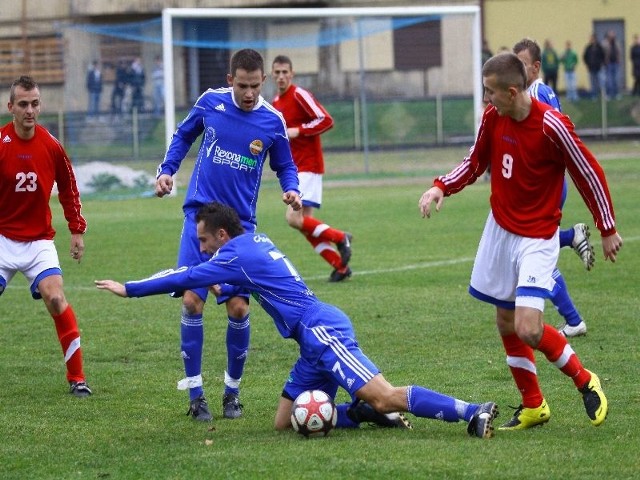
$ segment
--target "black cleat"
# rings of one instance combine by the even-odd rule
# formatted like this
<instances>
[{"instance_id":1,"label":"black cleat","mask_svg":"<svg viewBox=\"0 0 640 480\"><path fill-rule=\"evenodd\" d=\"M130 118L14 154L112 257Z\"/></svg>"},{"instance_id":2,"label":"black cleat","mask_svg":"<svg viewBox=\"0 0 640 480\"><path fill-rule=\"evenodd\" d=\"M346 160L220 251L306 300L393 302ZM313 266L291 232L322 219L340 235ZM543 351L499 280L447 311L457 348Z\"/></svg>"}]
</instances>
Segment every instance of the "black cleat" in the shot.
<instances>
[{"instance_id":1,"label":"black cleat","mask_svg":"<svg viewBox=\"0 0 640 480\"><path fill-rule=\"evenodd\" d=\"M194 419L198 421L207 422L212 421L213 418L209 410L207 401L203 395L191 401L189 409L186 415L191 415Z\"/></svg>"},{"instance_id":2,"label":"black cleat","mask_svg":"<svg viewBox=\"0 0 640 480\"><path fill-rule=\"evenodd\" d=\"M242 416L243 410L243 405L239 403L239 398L238 394L232 393L228 393L223 395L222 405L223 405L223 418L233 419L238 418Z\"/></svg>"},{"instance_id":3,"label":"black cleat","mask_svg":"<svg viewBox=\"0 0 640 480\"><path fill-rule=\"evenodd\" d=\"M498 415L498 406L493 402L487 402L480 405L468 424L467 431L470 436L475 436L479 438L491 438L494 433L493 421Z\"/></svg>"},{"instance_id":4,"label":"black cleat","mask_svg":"<svg viewBox=\"0 0 640 480\"><path fill-rule=\"evenodd\" d=\"M352 252L351 249L351 241L353 237L351 233L345 232L344 239L340 242L336 244L338 251L341 256L342 266L345 267L347 266L350 260Z\"/></svg>"},{"instance_id":5,"label":"black cleat","mask_svg":"<svg viewBox=\"0 0 640 480\"><path fill-rule=\"evenodd\" d=\"M330 276L328 280L330 282L339 282L344 280L350 277L352 274L351 268L347 266L340 269L334 269L330 275Z\"/></svg>"},{"instance_id":6,"label":"black cleat","mask_svg":"<svg viewBox=\"0 0 640 480\"><path fill-rule=\"evenodd\" d=\"M353 421L357 423L368 423L387 428L396 428L411 429L413 428L410 422L402 413L396 412L382 414L373 409L373 407L360 399L355 405L351 405L347 410L347 416Z\"/></svg>"},{"instance_id":7,"label":"black cleat","mask_svg":"<svg viewBox=\"0 0 640 480\"><path fill-rule=\"evenodd\" d=\"M79 398L83 398L92 395L92 391L84 381L77 382L75 381L69 381L70 388L69 392L73 395Z\"/></svg>"}]
</instances>

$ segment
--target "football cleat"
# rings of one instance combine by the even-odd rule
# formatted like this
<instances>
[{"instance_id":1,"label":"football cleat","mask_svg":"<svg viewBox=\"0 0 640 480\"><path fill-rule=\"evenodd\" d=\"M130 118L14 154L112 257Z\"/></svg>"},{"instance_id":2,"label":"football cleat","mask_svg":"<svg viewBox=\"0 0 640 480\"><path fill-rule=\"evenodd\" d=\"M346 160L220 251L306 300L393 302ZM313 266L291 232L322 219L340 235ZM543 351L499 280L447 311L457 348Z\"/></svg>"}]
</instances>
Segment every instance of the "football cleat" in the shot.
<instances>
[{"instance_id":1,"label":"football cleat","mask_svg":"<svg viewBox=\"0 0 640 480\"><path fill-rule=\"evenodd\" d=\"M213 418L209 410L207 401L203 395L193 400L191 400L189 409L186 415L191 415L195 420L199 421L206 422L212 421Z\"/></svg>"},{"instance_id":2,"label":"football cleat","mask_svg":"<svg viewBox=\"0 0 640 480\"><path fill-rule=\"evenodd\" d=\"M347 266L350 260L352 252L351 249L351 241L353 237L351 233L345 232L344 239L340 242L336 244L338 251L341 256L342 266L345 267Z\"/></svg>"},{"instance_id":3,"label":"football cleat","mask_svg":"<svg viewBox=\"0 0 640 480\"><path fill-rule=\"evenodd\" d=\"M347 410L347 416L353 421L357 423L366 423L388 428L394 428L411 429L413 428L410 422L402 413L396 412L382 414L373 409L373 407L367 403L361 400L359 400L355 405L351 405Z\"/></svg>"},{"instance_id":4,"label":"football cleat","mask_svg":"<svg viewBox=\"0 0 640 480\"><path fill-rule=\"evenodd\" d=\"M540 406L536 408L528 408L521 405L517 407L512 418L507 422L499 427L499 430L518 430L531 428L545 423L550 420L551 412L544 398Z\"/></svg>"},{"instance_id":5,"label":"football cleat","mask_svg":"<svg viewBox=\"0 0 640 480\"><path fill-rule=\"evenodd\" d=\"M581 321L578 325L574 326L564 323L558 326L558 331L566 337L568 338L571 337L584 336L587 332L587 327L585 322Z\"/></svg>"},{"instance_id":6,"label":"football cleat","mask_svg":"<svg viewBox=\"0 0 640 480\"><path fill-rule=\"evenodd\" d=\"M334 269L330 275L329 279L327 280L330 282L339 282L344 280L350 277L353 274L349 266L339 269Z\"/></svg>"},{"instance_id":7,"label":"football cleat","mask_svg":"<svg viewBox=\"0 0 640 480\"><path fill-rule=\"evenodd\" d=\"M591 375L591 379L583 388L579 389L582 394L585 409L591 421L592 425L597 426L601 425L605 420L608 414L608 402L602 390L599 378L596 374L589 371Z\"/></svg>"},{"instance_id":8,"label":"football cleat","mask_svg":"<svg viewBox=\"0 0 640 480\"><path fill-rule=\"evenodd\" d=\"M487 402L480 405L469 422L467 427L467 431L470 436L475 436L479 438L491 438L494 433L493 421L498 415L498 406L493 402Z\"/></svg>"},{"instance_id":9,"label":"football cleat","mask_svg":"<svg viewBox=\"0 0 640 480\"><path fill-rule=\"evenodd\" d=\"M589 271L594 266L595 260L595 256L594 249L589 240L590 234L589 227L583 223L578 223L573 226L574 236L571 246L581 259L585 268Z\"/></svg>"},{"instance_id":10,"label":"football cleat","mask_svg":"<svg viewBox=\"0 0 640 480\"><path fill-rule=\"evenodd\" d=\"M92 391L84 381L77 382L75 381L69 381L70 388L69 392L76 397L81 398L87 397L91 395Z\"/></svg>"},{"instance_id":11,"label":"football cleat","mask_svg":"<svg viewBox=\"0 0 640 480\"><path fill-rule=\"evenodd\" d=\"M232 393L227 393L223 395L222 405L223 407L223 418L233 419L238 418L242 415L243 411L243 405L239 403L239 398L238 394Z\"/></svg>"}]
</instances>

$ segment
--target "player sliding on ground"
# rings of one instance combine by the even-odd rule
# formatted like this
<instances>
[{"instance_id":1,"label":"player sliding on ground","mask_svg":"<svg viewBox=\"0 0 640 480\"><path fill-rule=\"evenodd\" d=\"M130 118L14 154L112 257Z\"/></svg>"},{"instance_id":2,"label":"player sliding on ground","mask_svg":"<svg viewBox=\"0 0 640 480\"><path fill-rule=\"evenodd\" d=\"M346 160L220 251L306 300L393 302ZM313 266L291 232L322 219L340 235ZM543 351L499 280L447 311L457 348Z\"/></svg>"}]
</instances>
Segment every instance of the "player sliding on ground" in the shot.
<instances>
[{"instance_id":1,"label":"player sliding on ground","mask_svg":"<svg viewBox=\"0 0 640 480\"><path fill-rule=\"evenodd\" d=\"M359 348L351 321L342 310L317 299L286 256L280 252L265 234L246 233L234 209L216 202L201 206L196 216L197 234L201 251L213 256L210 260L195 266L163 271L149 278L121 284L112 280L96 280L96 288L108 290L122 297L139 297L209 286L215 294L219 293L219 284L228 284L249 290L274 321L276 327L283 338L293 338L300 346L300 357L294 365L284 386L275 418L275 428L282 431L291 428L290 414L293 401L304 390L321 389L334 399L339 385L348 391L354 402L338 405L338 427L356 427L363 422L391 427L412 428L401 412L409 412L416 416L455 422L462 420L468 422L467 431L472 436L489 439L493 434L493 421L499 412L494 402L470 403L415 385L395 388L386 380L375 365Z\"/></svg>"}]
</instances>

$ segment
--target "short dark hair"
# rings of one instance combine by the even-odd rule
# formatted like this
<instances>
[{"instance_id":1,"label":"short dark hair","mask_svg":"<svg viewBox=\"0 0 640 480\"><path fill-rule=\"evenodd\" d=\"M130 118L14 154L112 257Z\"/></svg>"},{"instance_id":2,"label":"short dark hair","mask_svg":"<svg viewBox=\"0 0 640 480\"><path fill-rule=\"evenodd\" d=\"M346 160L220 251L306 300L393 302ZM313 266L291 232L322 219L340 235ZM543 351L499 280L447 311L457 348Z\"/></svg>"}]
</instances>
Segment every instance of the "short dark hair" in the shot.
<instances>
[{"instance_id":1,"label":"short dark hair","mask_svg":"<svg viewBox=\"0 0 640 480\"><path fill-rule=\"evenodd\" d=\"M20 87L26 91L30 91L35 89L39 89L38 85L32 77L25 75L21 76L12 83L10 90L10 101L12 104L15 100L15 93L16 87Z\"/></svg>"},{"instance_id":2,"label":"short dark hair","mask_svg":"<svg viewBox=\"0 0 640 480\"><path fill-rule=\"evenodd\" d=\"M526 90L526 83L527 79L525 65L516 54L509 52L505 52L492 57L483 65L482 72L482 77L488 77L492 75L496 76L497 83L500 88L506 89L512 86L516 87L520 90Z\"/></svg>"},{"instance_id":3,"label":"short dark hair","mask_svg":"<svg viewBox=\"0 0 640 480\"><path fill-rule=\"evenodd\" d=\"M516 55L522 51L526 50L528 51L533 62L541 62L541 51L540 47L536 41L529 38L525 38L515 44L513 48L513 51Z\"/></svg>"},{"instance_id":4,"label":"short dark hair","mask_svg":"<svg viewBox=\"0 0 640 480\"><path fill-rule=\"evenodd\" d=\"M264 62L262 56L256 51L252 49L243 49L238 51L231 57L230 66L230 74L235 77L237 69L242 69L248 72L253 72L258 70L264 75Z\"/></svg>"},{"instance_id":5,"label":"short dark hair","mask_svg":"<svg viewBox=\"0 0 640 480\"><path fill-rule=\"evenodd\" d=\"M242 225L236 210L229 206L216 202L210 202L200 207L196 215L196 223L204 222L205 230L213 234L217 229L222 228L228 233L231 238L246 233Z\"/></svg>"},{"instance_id":6,"label":"short dark hair","mask_svg":"<svg viewBox=\"0 0 640 480\"><path fill-rule=\"evenodd\" d=\"M282 64L287 64L292 70L292 62L290 58L288 56L284 55L277 55L274 59L272 63L272 65L277 63Z\"/></svg>"}]
</instances>

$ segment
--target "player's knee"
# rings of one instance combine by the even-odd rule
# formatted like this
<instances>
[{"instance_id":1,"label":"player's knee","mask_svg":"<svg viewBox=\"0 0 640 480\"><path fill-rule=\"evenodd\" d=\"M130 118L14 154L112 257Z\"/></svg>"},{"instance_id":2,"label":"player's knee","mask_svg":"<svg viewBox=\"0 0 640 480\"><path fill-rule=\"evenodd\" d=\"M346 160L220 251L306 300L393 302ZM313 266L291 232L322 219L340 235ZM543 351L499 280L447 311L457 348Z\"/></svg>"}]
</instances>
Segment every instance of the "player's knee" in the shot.
<instances>
[{"instance_id":1,"label":"player's knee","mask_svg":"<svg viewBox=\"0 0 640 480\"><path fill-rule=\"evenodd\" d=\"M249 304L247 300L243 297L231 297L226 303L227 312L228 316L232 319L243 320L249 312Z\"/></svg>"},{"instance_id":2,"label":"player's knee","mask_svg":"<svg viewBox=\"0 0 640 480\"><path fill-rule=\"evenodd\" d=\"M43 300L48 309L51 314L58 315L62 314L68 305L64 293L60 290L55 291L41 292Z\"/></svg>"},{"instance_id":3,"label":"player's knee","mask_svg":"<svg viewBox=\"0 0 640 480\"><path fill-rule=\"evenodd\" d=\"M517 324L515 330L518 337L526 344L533 348L537 347L541 339L542 335L542 330L537 328L535 326L524 324Z\"/></svg>"},{"instance_id":4,"label":"player's knee","mask_svg":"<svg viewBox=\"0 0 640 480\"><path fill-rule=\"evenodd\" d=\"M195 315L201 314L203 310L204 303L197 295L185 292L183 297L183 301L182 305L183 313L190 316Z\"/></svg>"}]
</instances>

